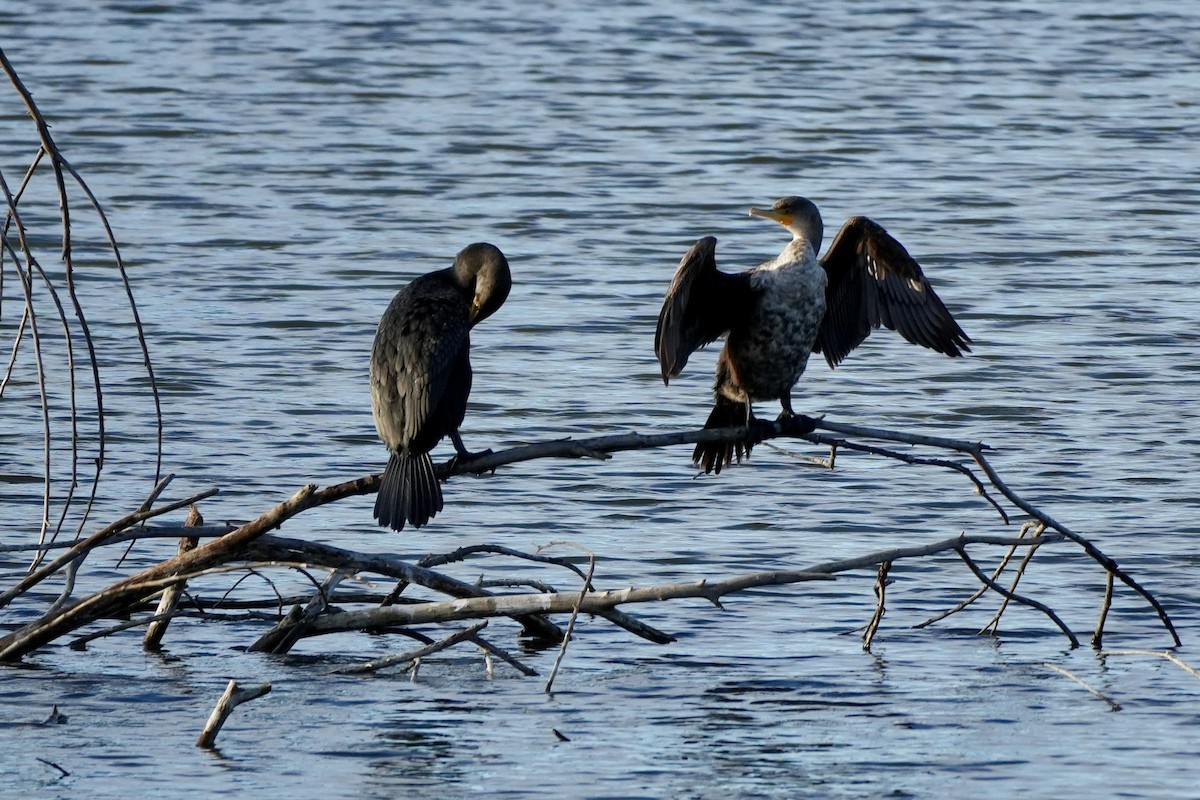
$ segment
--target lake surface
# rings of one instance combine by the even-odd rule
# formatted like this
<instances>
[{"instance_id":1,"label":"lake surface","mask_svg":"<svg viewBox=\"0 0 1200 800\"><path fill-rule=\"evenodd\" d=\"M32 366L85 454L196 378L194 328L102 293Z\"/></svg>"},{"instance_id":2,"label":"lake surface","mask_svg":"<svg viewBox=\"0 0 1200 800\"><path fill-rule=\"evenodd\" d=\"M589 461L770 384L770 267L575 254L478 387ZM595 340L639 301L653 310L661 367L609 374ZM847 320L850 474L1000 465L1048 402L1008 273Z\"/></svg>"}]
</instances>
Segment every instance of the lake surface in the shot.
<instances>
[{"instance_id":1,"label":"lake surface","mask_svg":"<svg viewBox=\"0 0 1200 800\"><path fill-rule=\"evenodd\" d=\"M778 253L787 235L745 211L791 193L810 196L824 211L828 242L846 216L869 214L908 246L975 343L971 357L951 361L879 332L833 373L814 360L794 395L796 408L832 420L992 443L994 464L1019 493L1114 556L1166 604L1185 643L1176 655L1200 667L1197 571L1199 336L1200 12L1181 3L843 3L821 7L739 2L467 3L398 11L380 3L95 3L29 0L0 15L0 43L52 124L58 144L105 204L129 266L162 392L170 499L220 486L202 508L209 522L249 519L310 481L328 485L382 469L365 378L374 326L394 291L473 241L490 240L508 254L516 283L506 306L474 333L475 388L463 436L472 449L559 437L693 429L706 417L716 347L695 354L683 376L664 388L651 347L657 308L679 258L700 235L715 234L725 269L743 269ZM871 654L853 632L873 611L872 574L730 597L723 612L697 600L628 609L679 637L673 646L648 645L598 619L582 619L552 694L501 665L490 682L475 652L460 648L426 661L418 676L333 677L332 668L408 646L400 639L347 636L305 642L286 660L242 652L263 627L175 623L162 654L143 654L137 632L94 642L86 652L51 647L0 673L0 794L25 797L230 796L256 792L306 797L1200 797L1200 681L1163 659L1074 651L1040 613L1010 608L998 638L976 637L995 601L924 630L910 628L975 589L960 561L950 556L896 563L888 613ZM597 585L607 589L797 567L967 533L1014 534L956 473L844 453L831 473L762 446L747 465L697 480L684 446L592 461L537 461L446 484L446 509L427 528L392 536L373 526L370 496L328 506L286 523L284 534L413 558L481 541L522 549L569 538L598 554ZM80 291L104 359L111 445L93 525L136 507L154 482L153 417L121 287L94 244L99 234L80 197L75 202ZM1023 586L1085 636L1095 621L1104 575L1074 547L1042 550ZM28 354L0 408L6 475L39 476L42 450ZM237 710L211 754L191 746L228 678L273 682L274 693ZM1171 642L1139 598L1118 591L1106 646L1163 649ZM17 96L5 88L0 114L0 170L16 183L37 146ZM4 543L33 541L41 513L37 483L0 483ZM46 268L57 270L52 182L44 175L28 201ZM490 558L450 570L459 577L535 576L572 589L566 574ZM16 281L7 274L0 325L6 355L19 314ZM116 579L112 557L88 560L81 592ZM121 572L167 557L175 543L139 545ZM1067 668L1123 705L1118 712L1045 664ZM493 621L490 638L516 650L515 624ZM25 570L21 556L3 556L4 587ZM12 627L41 607L29 602L2 612ZM303 576L274 575L279 591L304 590ZM56 703L69 724L34 727ZM554 652L524 654L545 676ZM240 590L262 597L274 589L253 577ZM204 584L217 595L237 579L226 574Z\"/></svg>"}]
</instances>

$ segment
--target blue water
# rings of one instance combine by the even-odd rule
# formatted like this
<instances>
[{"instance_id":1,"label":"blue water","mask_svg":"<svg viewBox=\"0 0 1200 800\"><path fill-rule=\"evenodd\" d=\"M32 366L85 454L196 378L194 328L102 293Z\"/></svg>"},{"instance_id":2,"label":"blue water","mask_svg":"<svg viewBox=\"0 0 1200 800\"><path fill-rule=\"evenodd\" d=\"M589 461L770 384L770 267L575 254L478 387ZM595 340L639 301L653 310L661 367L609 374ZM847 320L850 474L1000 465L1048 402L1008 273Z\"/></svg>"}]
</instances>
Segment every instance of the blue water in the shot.
<instances>
[{"instance_id":1,"label":"blue water","mask_svg":"<svg viewBox=\"0 0 1200 800\"><path fill-rule=\"evenodd\" d=\"M876 333L834 373L815 361L794 394L796 409L842 422L990 442L994 464L1017 492L1113 555L1165 603L1185 641L1177 656L1200 667L1196 570L1199 341L1196 244L1200 11L1168 3L837 4L473 3L407 10L357 3L34 3L0 15L0 43L51 122L56 141L106 206L127 261L162 392L169 499L220 486L201 506L209 522L249 519L310 481L327 485L382 469L365 378L373 328L395 290L474 240L492 241L508 254L516 283L506 306L473 333L475 384L463 438L473 450L558 437L693 429L705 419L716 347L695 354L682 377L663 387L652 351L654 320L677 260L700 235L717 235L723 268L744 269L777 253L786 234L745 210L799 193L821 206L829 235L854 213L880 221L911 250L976 344L970 358L952 361ZM869 655L854 632L873 611L872 573L728 597L724 611L694 600L629 609L679 639L652 646L598 619L583 619L551 694L502 665L489 682L478 654L462 647L426 661L418 676L335 677L333 668L408 647L408 640L352 634L305 642L287 659L244 653L263 625L175 622L162 655L143 654L137 631L95 642L84 652L53 646L2 672L0 791L34 797L185 795L620 797L1196 797L1200 681L1161 658L1075 652L1040 613L1010 608L997 638L977 637L996 601L924 630L910 627L973 592L976 583L953 554L895 565L887 617ZM481 541L527 550L570 539L598 554L597 585L616 588L790 568L968 533L1014 534L959 474L841 452L832 472L763 446L740 469L696 481L685 446L590 461L534 461L446 484L446 510L421 531L389 535L372 525L369 496L327 506L286 523L283 534L413 558ZM82 196L73 200L80 294L103 356L110 443L92 529L138 505L154 481L154 420L126 302ZM1104 574L1072 547L1041 551L1022 590L1051 605L1085 641L1097 614ZM43 467L34 367L27 343L0 406L4 475L38 478ZM18 98L0 91L0 169L13 185L28 165L37 141ZM1172 643L1141 600L1119 590L1106 646L1161 649ZM211 754L191 745L228 679L273 683L273 693L237 710ZM40 483L0 483L4 543L33 541L41 514ZM58 271L53 181L44 173L23 204L45 268ZM173 541L89 559L79 577L82 593L171 554ZM571 590L568 573L492 558L449 569L459 578L533 576ZM265 597L311 587L303 575L282 569L243 581L240 594ZM18 285L6 260L0 328L6 358L20 314ZM57 585L0 612L9 627L36 615ZM1122 705L1117 712L1044 664L1064 666ZM492 621L489 638L520 653L514 623ZM221 573L191 587L217 598L240 577ZM47 358L61 376L61 343L45 310ZM24 572L24 555L2 556L4 587ZM70 459L59 446L52 460L59 502ZM545 676L554 652L522 653ZM34 727L56 703L70 722Z\"/></svg>"}]
</instances>

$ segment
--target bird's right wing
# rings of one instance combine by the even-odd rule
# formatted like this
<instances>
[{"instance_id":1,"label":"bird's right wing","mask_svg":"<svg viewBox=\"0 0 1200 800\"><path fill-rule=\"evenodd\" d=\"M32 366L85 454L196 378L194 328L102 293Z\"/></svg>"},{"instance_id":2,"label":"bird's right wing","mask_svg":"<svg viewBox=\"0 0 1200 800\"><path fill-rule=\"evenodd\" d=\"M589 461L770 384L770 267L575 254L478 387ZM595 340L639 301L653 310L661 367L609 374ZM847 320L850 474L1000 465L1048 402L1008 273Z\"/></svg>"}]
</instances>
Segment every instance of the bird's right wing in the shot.
<instances>
[{"instance_id":1,"label":"bird's right wing","mask_svg":"<svg viewBox=\"0 0 1200 800\"><path fill-rule=\"evenodd\" d=\"M748 273L726 274L717 269L715 258L716 237L701 238L681 260L665 297L658 321L655 337L655 351L661 367L664 383L681 372L691 353L726 333L734 323L748 313L754 296Z\"/></svg>"}]
</instances>

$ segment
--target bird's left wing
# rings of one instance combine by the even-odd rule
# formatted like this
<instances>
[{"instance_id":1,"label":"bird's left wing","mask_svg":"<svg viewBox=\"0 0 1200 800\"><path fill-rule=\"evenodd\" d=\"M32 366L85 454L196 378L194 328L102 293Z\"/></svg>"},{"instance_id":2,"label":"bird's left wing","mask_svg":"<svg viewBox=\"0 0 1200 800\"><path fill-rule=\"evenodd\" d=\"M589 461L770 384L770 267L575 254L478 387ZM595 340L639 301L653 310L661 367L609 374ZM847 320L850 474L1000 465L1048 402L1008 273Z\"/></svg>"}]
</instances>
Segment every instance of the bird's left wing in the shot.
<instances>
[{"instance_id":1,"label":"bird's left wing","mask_svg":"<svg viewBox=\"0 0 1200 800\"><path fill-rule=\"evenodd\" d=\"M448 288L426 283L428 276L422 276L394 299L378 328L372 353L370 377L372 396L376 409L388 409L385 417L394 441L384 438L390 447L409 444L417 437L440 402L454 368L469 348L469 326L468 315L461 298ZM422 292L411 291L420 285Z\"/></svg>"},{"instance_id":2,"label":"bird's left wing","mask_svg":"<svg viewBox=\"0 0 1200 800\"><path fill-rule=\"evenodd\" d=\"M717 269L715 258L716 238L709 236L699 240L682 258L664 299L655 334L655 351L661 366L664 383L681 372L691 353L726 333L735 322L746 315L754 298L748 273L726 274Z\"/></svg>"},{"instance_id":3,"label":"bird's left wing","mask_svg":"<svg viewBox=\"0 0 1200 800\"><path fill-rule=\"evenodd\" d=\"M823 353L830 366L834 367L867 338L871 330L882 326L895 330L909 342L921 345L950 356L959 356L969 351L970 339L954 319L925 277L918 263L884 228L866 217L856 216L846 222L821 260L828 277L825 315L813 350Z\"/></svg>"}]
</instances>

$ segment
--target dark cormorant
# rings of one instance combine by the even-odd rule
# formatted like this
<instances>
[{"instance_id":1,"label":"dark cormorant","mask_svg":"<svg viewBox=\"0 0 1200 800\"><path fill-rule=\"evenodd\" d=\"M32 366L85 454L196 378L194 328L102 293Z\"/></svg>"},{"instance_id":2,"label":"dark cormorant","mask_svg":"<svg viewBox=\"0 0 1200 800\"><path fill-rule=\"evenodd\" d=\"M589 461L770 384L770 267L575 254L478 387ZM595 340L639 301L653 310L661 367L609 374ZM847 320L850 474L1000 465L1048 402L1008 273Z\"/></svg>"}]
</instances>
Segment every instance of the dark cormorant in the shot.
<instances>
[{"instance_id":1,"label":"dark cormorant","mask_svg":"<svg viewBox=\"0 0 1200 800\"><path fill-rule=\"evenodd\" d=\"M860 215L847 220L822 258L817 259L824 226L816 205L801 196L778 199L770 210L751 208L749 214L778 221L794 236L777 258L738 274L725 274L716 268L714 236L701 239L683 257L665 297L656 332L655 347L665 383L680 373L692 352L726 333L726 342L718 358L714 388L715 406L704 428L747 426L753 421L752 401L778 399L782 406L781 420L794 417L790 391L801 375L811 352L822 352L832 369L881 325L897 331L907 340L953 357L969 351L970 338L960 328L905 248L878 224ZM751 444L698 444L692 458L707 473L749 454Z\"/></svg>"},{"instance_id":2,"label":"dark cormorant","mask_svg":"<svg viewBox=\"0 0 1200 800\"><path fill-rule=\"evenodd\" d=\"M499 249L488 243L473 243L458 253L452 266L420 276L397 293L378 324L371 357L370 380L373 412L378 434L391 453L373 509L379 524L401 531L407 521L418 528L443 508L442 494L429 453L442 438L450 435L458 457L469 457L458 431L465 414L472 378L469 356L469 329L499 309L511 291L509 264Z\"/></svg>"}]
</instances>

